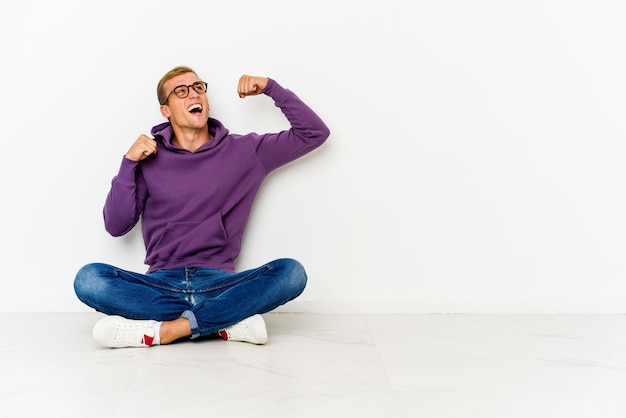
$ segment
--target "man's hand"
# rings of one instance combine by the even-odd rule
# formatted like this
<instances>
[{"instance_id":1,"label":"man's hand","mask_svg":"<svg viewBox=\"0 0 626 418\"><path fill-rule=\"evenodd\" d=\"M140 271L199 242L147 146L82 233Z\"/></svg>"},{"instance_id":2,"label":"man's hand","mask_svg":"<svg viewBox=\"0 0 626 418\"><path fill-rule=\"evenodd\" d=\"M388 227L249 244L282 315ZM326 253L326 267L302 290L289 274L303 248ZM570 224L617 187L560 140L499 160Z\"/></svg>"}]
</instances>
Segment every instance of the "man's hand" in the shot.
<instances>
[{"instance_id":1,"label":"man's hand","mask_svg":"<svg viewBox=\"0 0 626 418\"><path fill-rule=\"evenodd\" d=\"M264 77L259 77L246 75L242 75L239 81L238 88L238 93L240 98L244 98L247 96L258 95L264 90L268 83L268 78Z\"/></svg>"},{"instance_id":2,"label":"man's hand","mask_svg":"<svg viewBox=\"0 0 626 418\"><path fill-rule=\"evenodd\" d=\"M143 160L149 156L157 153L157 144L155 140L147 136L142 134L133 144L129 150L125 155L125 157L131 160L135 161L139 161Z\"/></svg>"}]
</instances>

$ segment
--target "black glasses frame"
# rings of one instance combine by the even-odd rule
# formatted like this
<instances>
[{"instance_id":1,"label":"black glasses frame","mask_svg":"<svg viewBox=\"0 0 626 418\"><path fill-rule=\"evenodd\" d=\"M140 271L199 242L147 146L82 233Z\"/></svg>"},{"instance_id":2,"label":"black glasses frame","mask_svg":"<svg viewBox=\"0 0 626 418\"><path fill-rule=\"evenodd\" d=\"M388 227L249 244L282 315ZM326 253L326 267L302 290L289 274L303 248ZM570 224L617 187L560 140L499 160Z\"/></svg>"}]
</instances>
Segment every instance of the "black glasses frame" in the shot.
<instances>
[{"instance_id":1,"label":"black glasses frame","mask_svg":"<svg viewBox=\"0 0 626 418\"><path fill-rule=\"evenodd\" d=\"M198 94L202 94L206 93L208 86L206 82L201 81L197 81L190 85L180 85L175 87L168 95L162 105L166 105L169 101L169 97L173 94L180 98L185 98L188 96L190 87L194 89ZM185 88L182 90L178 89Z\"/></svg>"}]
</instances>

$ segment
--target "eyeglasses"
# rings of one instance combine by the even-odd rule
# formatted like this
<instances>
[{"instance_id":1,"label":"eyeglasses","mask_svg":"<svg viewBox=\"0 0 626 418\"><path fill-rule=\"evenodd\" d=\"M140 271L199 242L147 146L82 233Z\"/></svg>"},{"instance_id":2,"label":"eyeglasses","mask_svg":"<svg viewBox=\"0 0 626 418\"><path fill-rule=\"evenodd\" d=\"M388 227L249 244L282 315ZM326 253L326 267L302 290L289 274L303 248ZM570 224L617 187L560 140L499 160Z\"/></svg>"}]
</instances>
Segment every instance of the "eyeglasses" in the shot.
<instances>
[{"instance_id":1,"label":"eyeglasses","mask_svg":"<svg viewBox=\"0 0 626 418\"><path fill-rule=\"evenodd\" d=\"M197 81L190 85L181 85L174 88L169 94L166 98L162 105L166 105L168 101L170 96L173 94L180 98L185 98L188 96L190 87L199 94L204 94L207 90L207 83L202 81Z\"/></svg>"}]
</instances>

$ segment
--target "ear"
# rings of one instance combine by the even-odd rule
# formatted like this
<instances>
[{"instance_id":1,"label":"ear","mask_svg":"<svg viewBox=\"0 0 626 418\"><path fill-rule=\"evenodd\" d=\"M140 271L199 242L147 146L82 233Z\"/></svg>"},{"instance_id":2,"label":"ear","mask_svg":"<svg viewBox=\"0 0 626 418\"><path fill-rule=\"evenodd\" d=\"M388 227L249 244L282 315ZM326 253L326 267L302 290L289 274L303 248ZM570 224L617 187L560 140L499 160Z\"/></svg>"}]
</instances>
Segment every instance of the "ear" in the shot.
<instances>
[{"instance_id":1,"label":"ear","mask_svg":"<svg viewBox=\"0 0 626 418\"><path fill-rule=\"evenodd\" d=\"M161 105L160 107L160 111L163 116L167 119L169 119L171 115L171 113L168 105Z\"/></svg>"}]
</instances>

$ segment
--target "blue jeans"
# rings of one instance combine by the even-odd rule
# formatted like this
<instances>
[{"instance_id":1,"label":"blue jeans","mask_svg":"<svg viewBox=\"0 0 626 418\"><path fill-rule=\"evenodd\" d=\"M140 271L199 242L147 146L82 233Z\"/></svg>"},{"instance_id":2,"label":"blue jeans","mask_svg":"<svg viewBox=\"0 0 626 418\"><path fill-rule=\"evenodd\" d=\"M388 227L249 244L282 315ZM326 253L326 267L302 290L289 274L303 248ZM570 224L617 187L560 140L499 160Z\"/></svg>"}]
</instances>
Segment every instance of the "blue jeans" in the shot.
<instances>
[{"instance_id":1,"label":"blue jeans","mask_svg":"<svg viewBox=\"0 0 626 418\"><path fill-rule=\"evenodd\" d=\"M100 312L110 315L118 315L131 319L147 319L166 321L183 317L189 319L193 338L214 333L253 315L268 312L295 298L303 292L307 279L304 268L298 261L291 259L278 259L258 268L236 273L215 269L195 267L185 267L142 274L124 270L107 264L97 263L88 264L78 271L74 284L75 293L81 301Z\"/></svg>"}]
</instances>

